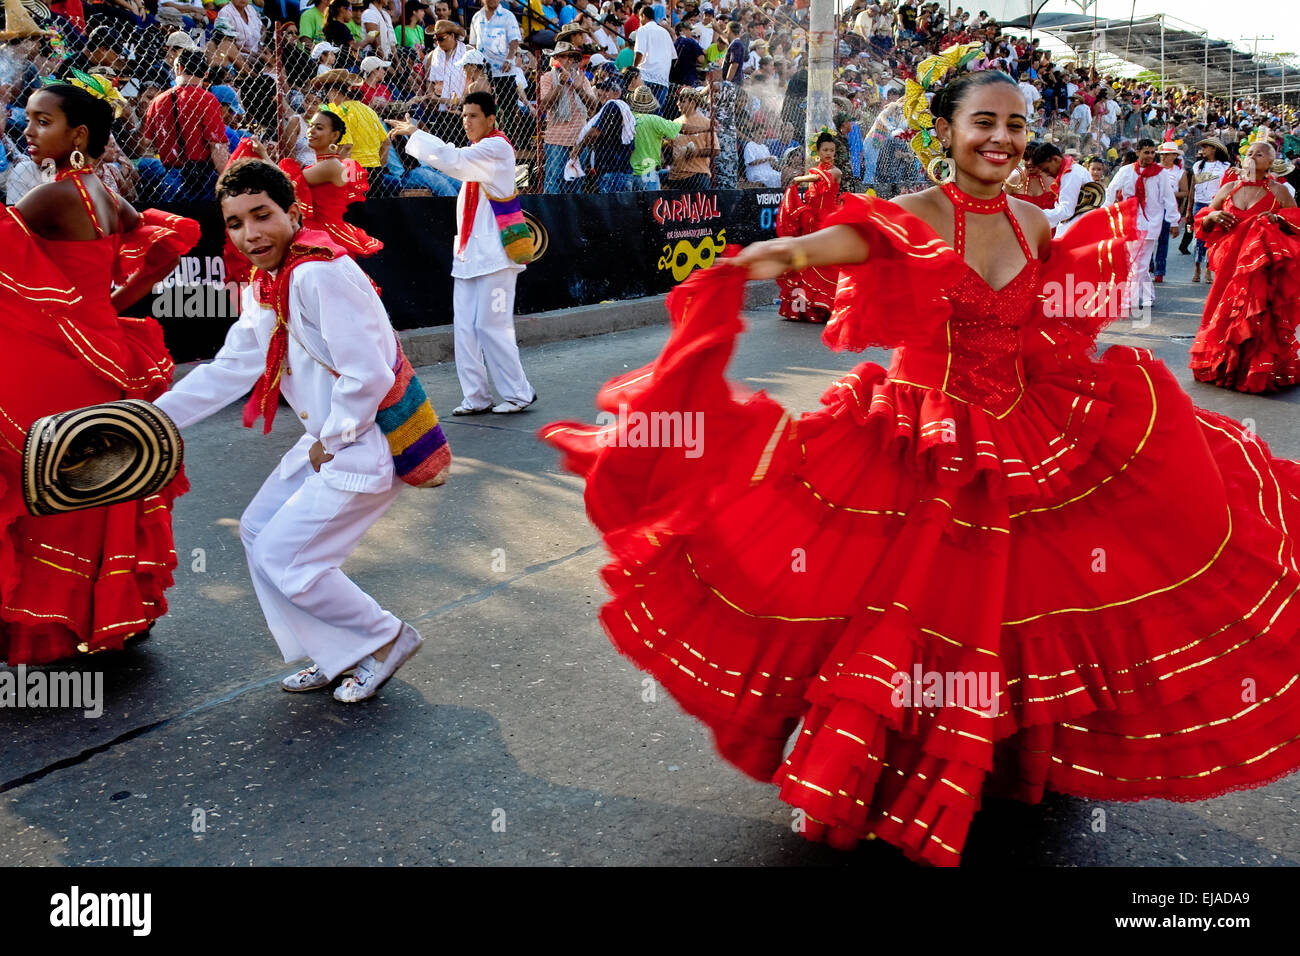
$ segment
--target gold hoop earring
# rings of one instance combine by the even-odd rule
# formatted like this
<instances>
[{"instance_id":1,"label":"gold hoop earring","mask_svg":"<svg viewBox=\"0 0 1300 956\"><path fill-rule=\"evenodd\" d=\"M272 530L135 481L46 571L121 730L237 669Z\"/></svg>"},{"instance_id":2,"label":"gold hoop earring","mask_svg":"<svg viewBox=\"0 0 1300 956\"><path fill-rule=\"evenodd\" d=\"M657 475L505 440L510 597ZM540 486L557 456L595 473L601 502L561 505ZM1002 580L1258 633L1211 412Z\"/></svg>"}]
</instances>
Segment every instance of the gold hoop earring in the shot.
<instances>
[{"instance_id":1,"label":"gold hoop earring","mask_svg":"<svg viewBox=\"0 0 1300 956\"><path fill-rule=\"evenodd\" d=\"M955 179L956 171L955 162L949 157L941 155L935 157L927 164L926 171L927 176L931 181L940 186L950 183ZM944 171L940 173L935 170L942 163L944 167Z\"/></svg>"},{"instance_id":2,"label":"gold hoop earring","mask_svg":"<svg viewBox=\"0 0 1300 956\"><path fill-rule=\"evenodd\" d=\"M69 160L73 169L79 170L85 167L86 163L86 159L81 150L74 149L70 155Z\"/></svg>"},{"instance_id":3,"label":"gold hoop earring","mask_svg":"<svg viewBox=\"0 0 1300 956\"><path fill-rule=\"evenodd\" d=\"M337 142L331 144L328 148L330 153L337 153L339 150L339 146Z\"/></svg>"}]
</instances>

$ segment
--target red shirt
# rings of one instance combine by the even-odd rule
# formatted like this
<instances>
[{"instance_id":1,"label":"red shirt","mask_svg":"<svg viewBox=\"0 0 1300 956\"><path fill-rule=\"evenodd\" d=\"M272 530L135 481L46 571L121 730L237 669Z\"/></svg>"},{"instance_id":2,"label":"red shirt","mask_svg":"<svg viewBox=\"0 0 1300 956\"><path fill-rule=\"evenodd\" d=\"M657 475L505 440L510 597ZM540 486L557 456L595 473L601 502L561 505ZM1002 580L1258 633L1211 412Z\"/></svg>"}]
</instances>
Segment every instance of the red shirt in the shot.
<instances>
[{"instance_id":1,"label":"red shirt","mask_svg":"<svg viewBox=\"0 0 1300 956\"><path fill-rule=\"evenodd\" d=\"M164 166L174 168L188 161L209 161L211 157L211 144L228 142L219 102L208 89L198 86L181 86L171 88L158 95L151 103L146 113L143 129L145 137L152 142Z\"/></svg>"},{"instance_id":2,"label":"red shirt","mask_svg":"<svg viewBox=\"0 0 1300 956\"><path fill-rule=\"evenodd\" d=\"M392 102L394 98L393 90L386 84L381 83L375 85L363 84L359 87L357 99L368 105L373 105L373 101L377 100L381 102Z\"/></svg>"},{"instance_id":3,"label":"red shirt","mask_svg":"<svg viewBox=\"0 0 1300 956\"><path fill-rule=\"evenodd\" d=\"M632 35L640 26L640 18L634 13L624 22L623 32L624 38L630 40Z\"/></svg>"}]
</instances>

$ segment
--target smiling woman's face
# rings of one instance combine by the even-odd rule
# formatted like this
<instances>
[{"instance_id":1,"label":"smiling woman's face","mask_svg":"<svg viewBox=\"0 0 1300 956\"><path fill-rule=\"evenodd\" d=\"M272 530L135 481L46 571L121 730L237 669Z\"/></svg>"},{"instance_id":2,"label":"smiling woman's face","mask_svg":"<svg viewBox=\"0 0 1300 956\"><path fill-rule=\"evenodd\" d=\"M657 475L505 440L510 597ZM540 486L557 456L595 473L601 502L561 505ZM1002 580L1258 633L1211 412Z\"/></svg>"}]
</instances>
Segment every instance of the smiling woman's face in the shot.
<instances>
[{"instance_id":1,"label":"smiling woman's face","mask_svg":"<svg viewBox=\"0 0 1300 956\"><path fill-rule=\"evenodd\" d=\"M948 143L949 154L956 165L958 172L982 183L1002 182L1019 163L1025 151L1027 139L1027 124L1024 98L1013 83L996 82L970 89L958 103L951 122L941 118L936 119L935 129L941 140Z\"/></svg>"}]
</instances>

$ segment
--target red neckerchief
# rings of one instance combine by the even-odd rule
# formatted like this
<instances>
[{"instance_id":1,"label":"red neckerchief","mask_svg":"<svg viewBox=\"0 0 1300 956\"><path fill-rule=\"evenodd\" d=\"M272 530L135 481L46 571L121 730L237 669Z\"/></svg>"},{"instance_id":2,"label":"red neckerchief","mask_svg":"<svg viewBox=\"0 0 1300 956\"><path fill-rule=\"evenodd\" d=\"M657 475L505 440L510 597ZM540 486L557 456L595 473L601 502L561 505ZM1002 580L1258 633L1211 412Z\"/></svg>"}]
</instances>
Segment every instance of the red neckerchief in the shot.
<instances>
[{"instance_id":1,"label":"red neckerchief","mask_svg":"<svg viewBox=\"0 0 1300 956\"><path fill-rule=\"evenodd\" d=\"M479 199L481 183L475 181L467 181L465 185L465 193L457 255L463 255L471 233ZM499 129L495 129L480 141L495 137L500 137L513 147L508 138Z\"/></svg>"},{"instance_id":2,"label":"red neckerchief","mask_svg":"<svg viewBox=\"0 0 1300 956\"><path fill-rule=\"evenodd\" d=\"M1135 196L1137 200L1140 215L1146 218L1145 205L1146 192L1144 180L1160 173L1163 167L1156 161L1144 167L1140 166L1135 161L1134 168L1137 175L1135 190Z\"/></svg>"},{"instance_id":3,"label":"red neckerchief","mask_svg":"<svg viewBox=\"0 0 1300 956\"><path fill-rule=\"evenodd\" d=\"M253 269L256 295L260 304L274 309L277 319L275 328L268 346L265 369L244 409L243 425L251 428L259 416L264 418L264 434L270 432L280 398L280 382L287 353L289 308L290 275L296 266L309 261L330 261L346 255L346 251L323 232L301 229L296 235L283 262L274 275L260 269Z\"/></svg>"}]
</instances>

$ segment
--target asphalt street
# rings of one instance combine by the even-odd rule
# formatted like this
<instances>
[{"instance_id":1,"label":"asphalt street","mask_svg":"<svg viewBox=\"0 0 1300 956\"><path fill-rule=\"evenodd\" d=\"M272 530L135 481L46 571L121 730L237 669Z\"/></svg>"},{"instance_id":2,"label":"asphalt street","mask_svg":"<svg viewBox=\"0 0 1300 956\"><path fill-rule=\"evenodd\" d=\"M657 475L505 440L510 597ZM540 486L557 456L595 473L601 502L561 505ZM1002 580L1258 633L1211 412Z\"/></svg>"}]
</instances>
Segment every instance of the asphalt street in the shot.
<instances>
[{"instance_id":1,"label":"asphalt street","mask_svg":"<svg viewBox=\"0 0 1300 956\"><path fill-rule=\"evenodd\" d=\"M666 325L525 349L523 358L541 401L526 415L444 420L456 459L452 481L438 490L407 491L369 533L346 568L358 583L426 636L425 647L371 703L345 707L324 694L283 694L277 682L287 672L255 602L236 528L240 512L297 432L283 413L272 436L241 427L233 406L187 434L187 466L193 488L176 509L177 584L151 638L119 654L95 655L77 666L105 674L105 711L97 720L66 710L8 710L0 716L0 860L16 865L773 864L910 867L898 852L876 841L844 853L802 839L773 787L747 779L715 756L705 731L661 692L649 699L640 673L614 651L597 622L604 551L585 516L581 485L533 435L542 424L557 419L594 420L593 394L606 379L652 360L666 339ZM1055 795L1037 807L987 800L971 831L963 865L1300 865L1299 777L1202 803L1099 804ZM1244 396L1193 382L1185 364L1208 286L1190 284L1191 258L1174 250L1151 325L1116 324L1102 341L1147 347L1169 365L1199 405L1250 420L1278 455L1300 457L1300 392L1270 397ZM730 376L771 394L793 411L812 410L829 380L861 359L824 349L817 327L779 321L774 307L751 312ZM452 364L420 368L420 377L438 409L449 412L460 397Z\"/></svg>"}]
</instances>

